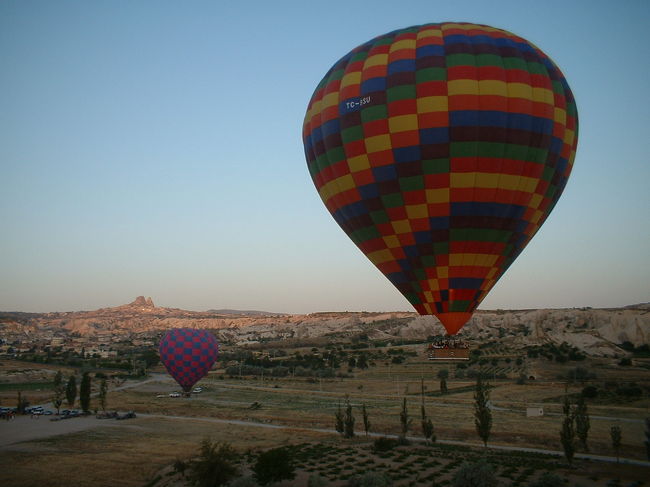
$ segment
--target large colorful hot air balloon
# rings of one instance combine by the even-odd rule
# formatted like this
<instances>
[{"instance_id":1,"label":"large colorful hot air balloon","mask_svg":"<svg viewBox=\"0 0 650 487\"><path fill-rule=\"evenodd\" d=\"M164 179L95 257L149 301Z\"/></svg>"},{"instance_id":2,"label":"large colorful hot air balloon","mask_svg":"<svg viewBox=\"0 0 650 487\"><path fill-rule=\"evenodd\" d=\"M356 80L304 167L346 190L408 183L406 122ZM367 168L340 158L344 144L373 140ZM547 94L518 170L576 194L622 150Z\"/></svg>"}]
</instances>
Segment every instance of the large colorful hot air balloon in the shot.
<instances>
[{"instance_id":1,"label":"large colorful hot air balloon","mask_svg":"<svg viewBox=\"0 0 650 487\"><path fill-rule=\"evenodd\" d=\"M182 328L170 330L160 342L159 351L161 360L170 374L182 388L185 393L189 393L196 382L208 373L218 356L218 342L212 334L204 330Z\"/></svg>"},{"instance_id":2,"label":"large colorful hot air balloon","mask_svg":"<svg viewBox=\"0 0 650 487\"><path fill-rule=\"evenodd\" d=\"M317 87L309 104L303 127L303 139L309 171L325 205L342 228L369 259L396 286L420 314L436 314L450 335L458 332L490 290L539 229L560 197L571 171L577 144L578 121L575 100L559 68L538 48L514 34L488 26L463 23L441 23L410 27L379 36L357 47L334 64Z\"/></svg>"}]
</instances>

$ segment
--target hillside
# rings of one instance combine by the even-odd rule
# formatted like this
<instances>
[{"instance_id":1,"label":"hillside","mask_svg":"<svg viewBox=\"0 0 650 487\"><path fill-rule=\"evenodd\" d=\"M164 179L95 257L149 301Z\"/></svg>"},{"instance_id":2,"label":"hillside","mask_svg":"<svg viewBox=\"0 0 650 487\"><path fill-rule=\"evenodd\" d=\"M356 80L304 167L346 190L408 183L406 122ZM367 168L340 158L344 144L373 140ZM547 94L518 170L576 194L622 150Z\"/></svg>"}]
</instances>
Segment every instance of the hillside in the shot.
<instances>
[{"instance_id":1,"label":"hillside","mask_svg":"<svg viewBox=\"0 0 650 487\"><path fill-rule=\"evenodd\" d=\"M35 336L42 334L73 333L84 336L110 333L114 335L151 333L179 327L211 329L224 341L241 344L282 339L310 340L329 337L342 339L366 336L371 340L424 339L430 335L444 335L444 329L435 317L405 312L334 312L303 315L281 315L255 311L215 310L200 312L154 306L153 299L140 296L129 304L92 311L41 313L0 313L0 337L7 334L23 334ZM627 341L636 346L650 343L650 310L647 303L615 309L555 309L478 311L461 332L461 336L478 341L499 340L516 346L566 342L593 356L616 355L622 351L616 345Z\"/></svg>"}]
</instances>

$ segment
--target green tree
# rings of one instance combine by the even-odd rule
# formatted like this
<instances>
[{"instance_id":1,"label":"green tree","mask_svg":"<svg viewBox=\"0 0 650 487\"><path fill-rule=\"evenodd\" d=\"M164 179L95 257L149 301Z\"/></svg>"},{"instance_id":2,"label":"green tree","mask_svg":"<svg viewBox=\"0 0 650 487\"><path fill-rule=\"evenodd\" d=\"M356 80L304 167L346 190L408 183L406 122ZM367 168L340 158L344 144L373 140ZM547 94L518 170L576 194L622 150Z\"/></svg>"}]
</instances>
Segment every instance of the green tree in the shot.
<instances>
[{"instance_id":1,"label":"green tree","mask_svg":"<svg viewBox=\"0 0 650 487\"><path fill-rule=\"evenodd\" d=\"M424 404L421 407L421 417L422 415L421 422L422 430L425 440L435 442L437 437L434 434L434 427L431 419L427 417Z\"/></svg>"},{"instance_id":2,"label":"green tree","mask_svg":"<svg viewBox=\"0 0 650 487\"><path fill-rule=\"evenodd\" d=\"M66 394L66 400L69 407L73 407L74 405L77 394L77 390L76 379L74 375L71 375L67 382L65 394Z\"/></svg>"},{"instance_id":3,"label":"green tree","mask_svg":"<svg viewBox=\"0 0 650 487\"><path fill-rule=\"evenodd\" d=\"M571 465L576 450L575 439L576 434L575 429L575 416L572 410L570 401L568 395L565 394L563 405L563 412L564 416L561 430L560 431L560 438L564 453L569 465Z\"/></svg>"},{"instance_id":4,"label":"green tree","mask_svg":"<svg viewBox=\"0 0 650 487\"><path fill-rule=\"evenodd\" d=\"M590 419L587 406L584 398L581 394L578 399L574 413L576 432L579 441L584 451L588 451L587 439L590 428Z\"/></svg>"},{"instance_id":5,"label":"green tree","mask_svg":"<svg viewBox=\"0 0 650 487\"><path fill-rule=\"evenodd\" d=\"M371 425L365 403L362 406L362 413L364 428L366 436L367 436L370 430Z\"/></svg>"},{"instance_id":6,"label":"green tree","mask_svg":"<svg viewBox=\"0 0 650 487\"><path fill-rule=\"evenodd\" d=\"M190 463L188 478L192 484L197 487L216 487L224 485L233 479L240 473L237 465L238 459L238 453L227 443L222 443L212 442L207 438L202 441L200 449L199 457Z\"/></svg>"},{"instance_id":7,"label":"green tree","mask_svg":"<svg viewBox=\"0 0 650 487\"><path fill-rule=\"evenodd\" d=\"M497 487L498 484L496 476L492 467L484 458L476 462L464 462L456 471L452 479L451 485L454 487Z\"/></svg>"},{"instance_id":8,"label":"green tree","mask_svg":"<svg viewBox=\"0 0 650 487\"><path fill-rule=\"evenodd\" d=\"M27 398L22 396L22 395L21 391L18 391L17 398L17 405L16 409L18 414L25 414L26 409L30 404Z\"/></svg>"},{"instance_id":9,"label":"green tree","mask_svg":"<svg viewBox=\"0 0 650 487\"><path fill-rule=\"evenodd\" d=\"M644 443L646 448L646 452L648 460L650 460L650 418L646 418L645 421L645 435L646 439Z\"/></svg>"},{"instance_id":10,"label":"green tree","mask_svg":"<svg viewBox=\"0 0 650 487\"><path fill-rule=\"evenodd\" d=\"M407 441L406 438L409 429L412 423L412 418L409 418L407 406L406 402L406 398L403 398L403 402L402 407L400 414L400 418L401 430L400 440L404 443Z\"/></svg>"},{"instance_id":11,"label":"green tree","mask_svg":"<svg viewBox=\"0 0 650 487\"><path fill-rule=\"evenodd\" d=\"M344 420L344 438L350 438L354 437L354 429L355 419L353 415L352 408L349 399L346 399L346 408Z\"/></svg>"},{"instance_id":12,"label":"green tree","mask_svg":"<svg viewBox=\"0 0 650 487\"><path fill-rule=\"evenodd\" d=\"M449 376L449 371L446 369L442 369L440 370L439 370L437 375L440 380L440 392L445 395L448 391L447 384L447 380Z\"/></svg>"},{"instance_id":13,"label":"green tree","mask_svg":"<svg viewBox=\"0 0 650 487\"><path fill-rule=\"evenodd\" d=\"M356 365L359 368L364 369L368 368L367 358L366 358L365 354L362 353L357 360Z\"/></svg>"},{"instance_id":14,"label":"green tree","mask_svg":"<svg viewBox=\"0 0 650 487\"><path fill-rule=\"evenodd\" d=\"M489 385L482 380L482 374L478 373L474 396L475 404L475 411L474 413L476 429L479 436L483 441L486 448L491 431L492 423L492 415L489 406Z\"/></svg>"},{"instance_id":15,"label":"green tree","mask_svg":"<svg viewBox=\"0 0 650 487\"><path fill-rule=\"evenodd\" d=\"M63 373L59 370L54 377L53 388L52 402L57 411L57 414L59 414L61 405L62 405L66 390L63 380Z\"/></svg>"},{"instance_id":16,"label":"green tree","mask_svg":"<svg viewBox=\"0 0 650 487\"><path fill-rule=\"evenodd\" d=\"M619 462L620 449L622 438L621 428L618 426L613 426L610 428L610 432L612 447L616 455L617 463Z\"/></svg>"},{"instance_id":17,"label":"green tree","mask_svg":"<svg viewBox=\"0 0 650 487\"><path fill-rule=\"evenodd\" d=\"M565 416L563 420L562 428L560 432L560 438L564 453L569 465L571 465L575 452L575 433L574 422L573 417L569 416Z\"/></svg>"},{"instance_id":18,"label":"green tree","mask_svg":"<svg viewBox=\"0 0 650 487\"><path fill-rule=\"evenodd\" d=\"M340 400L338 406L336 413L335 411L335 427L337 432L343 435L344 433L344 415L342 410Z\"/></svg>"},{"instance_id":19,"label":"green tree","mask_svg":"<svg viewBox=\"0 0 650 487\"><path fill-rule=\"evenodd\" d=\"M101 379L98 397L102 411L106 411L108 386L106 376Z\"/></svg>"},{"instance_id":20,"label":"green tree","mask_svg":"<svg viewBox=\"0 0 650 487\"><path fill-rule=\"evenodd\" d=\"M140 360L145 363L145 367L149 368L157 365L160 359L157 350L153 349L149 349L145 351L140 355Z\"/></svg>"},{"instance_id":21,"label":"green tree","mask_svg":"<svg viewBox=\"0 0 650 487\"><path fill-rule=\"evenodd\" d=\"M88 413L90 409L91 380L90 376L88 372L83 372L82 378L79 390L79 400L81 408L83 412Z\"/></svg>"},{"instance_id":22,"label":"green tree","mask_svg":"<svg viewBox=\"0 0 650 487\"><path fill-rule=\"evenodd\" d=\"M259 455L255 464L252 468L256 480L259 484L264 485L285 480L292 480L295 476L295 468L291 454L288 449L282 447L269 450Z\"/></svg>"}]
</instances>

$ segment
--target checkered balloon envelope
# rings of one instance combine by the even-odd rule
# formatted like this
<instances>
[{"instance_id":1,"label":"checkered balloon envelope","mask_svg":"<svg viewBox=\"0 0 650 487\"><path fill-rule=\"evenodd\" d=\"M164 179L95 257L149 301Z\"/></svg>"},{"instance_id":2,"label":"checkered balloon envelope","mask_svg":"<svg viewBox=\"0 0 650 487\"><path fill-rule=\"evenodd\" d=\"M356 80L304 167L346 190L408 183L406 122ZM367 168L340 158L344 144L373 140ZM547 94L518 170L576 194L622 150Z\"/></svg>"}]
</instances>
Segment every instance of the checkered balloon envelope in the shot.
<instances>
[{"instance_id":1,"label":"checkered balloon envelope","mask_svg":"<svg viewBox=\"0 0 650 487\"><path fill-rule=\"evenodd\" d=\"M375 38L355 48L334 64L313 92L303 124L304 149L311 177L329 212L358 247L420 313L437 315L449 334L456 334L542 225L562 194L572 169L577 145L578 121L575 99L561 71L545 53L524 39L501 29L466 23L440 23L403 28Z\"/></svg>"},{"instance_id":2,"label":"checkered balloon envelope","mask_svg":"<svg viewBox=\"0 0 650 487\"><path fill-rule=\"evenodd\" d=\"M191 390L195 383L207 374L218 357L218 343L216 339L210 332L203 330L184 328L169 330L160 343L159 350L161 360L169 373L187 394Z\"/></svg>"}]
</instances>

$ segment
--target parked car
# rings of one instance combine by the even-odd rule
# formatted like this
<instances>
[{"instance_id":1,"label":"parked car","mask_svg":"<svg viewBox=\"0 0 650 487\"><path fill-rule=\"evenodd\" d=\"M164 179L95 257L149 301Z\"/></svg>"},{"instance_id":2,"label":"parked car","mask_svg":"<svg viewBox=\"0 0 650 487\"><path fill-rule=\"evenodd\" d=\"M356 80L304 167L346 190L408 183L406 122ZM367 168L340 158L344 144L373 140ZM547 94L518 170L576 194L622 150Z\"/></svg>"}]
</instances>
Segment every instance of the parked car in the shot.
<instances>
[{"instance_id":1,"label":"parked car","mask_svg":"<svg viewBox=\"0 0 650 487\"><path fill-rule=\"evenodd\" d=\"M116 418L118 417L118 413L115 411L113 412L102 412L97 414L96 417L98 419L109 419Z\"/></svg>"},{"instance_id":2,"label":"parked car","mask_svg":"<svg viewBox=\"0 0 650 487\"><path fill-rule=\"evenodd\" d=\"M202 387L197 387L195 388L194 388L192 392L196 394L201 393L203 391Z\"/></svg>"},{"instance_id":3,"label":"parked car","mask_svg":"<svg viewBox=\"0 0 650 487\"><path fill-rule=\"evenodd\" d=\"M115 418L118 420L123 420L137 417L134 411L130 411L122 415L119 415Z\"/></svg>"},{"instance_id":4,"label":"parked car","mask_svg":"<svg viewBox=\"0 0 650 487\"><path fill-rule=\"evenodd\" d=\"M176 398L181 396L181 394L177 392L173 392L169 394L169 397Z\"/></svg>"}]
</instances>

